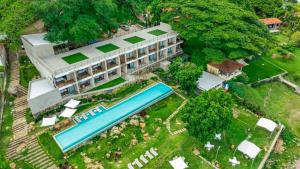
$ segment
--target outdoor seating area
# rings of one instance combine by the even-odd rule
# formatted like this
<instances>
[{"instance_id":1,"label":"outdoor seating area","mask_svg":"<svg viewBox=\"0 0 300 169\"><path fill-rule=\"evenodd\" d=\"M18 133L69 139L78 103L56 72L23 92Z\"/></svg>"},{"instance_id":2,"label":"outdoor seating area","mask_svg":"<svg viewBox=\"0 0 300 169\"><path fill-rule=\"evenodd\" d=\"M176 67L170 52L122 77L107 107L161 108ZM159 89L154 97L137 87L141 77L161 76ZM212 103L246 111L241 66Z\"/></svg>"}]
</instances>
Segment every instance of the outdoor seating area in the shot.
<instances>
[{"instance_id":1,"label":"outdoor seating area","mask_svg":"<svg viewBox=\"0 0 300 169\"><path fill-rule=\"evenodd\" d=\"M144 153L146 154L140 155L140 157L135 159L133 162L128 164L128 169L143 168L143 166L153 159L158 156L158 154L157 149L152 147L153 148L151 148Z\"/></svg>"},{"instance_id":2,"label":"outdoor seating area","mask_svg":"<svg viewBox=\"0 0 300 169\"><path fill-rule=\"evenodd\" d=\"M73 120L76 124L81 123L90 119L91 119L101 113L105 111L107 109L103 106L99 106L99 107L92 109L86 112L81 114L74 117Z\"/></svg>"}]
</instances>

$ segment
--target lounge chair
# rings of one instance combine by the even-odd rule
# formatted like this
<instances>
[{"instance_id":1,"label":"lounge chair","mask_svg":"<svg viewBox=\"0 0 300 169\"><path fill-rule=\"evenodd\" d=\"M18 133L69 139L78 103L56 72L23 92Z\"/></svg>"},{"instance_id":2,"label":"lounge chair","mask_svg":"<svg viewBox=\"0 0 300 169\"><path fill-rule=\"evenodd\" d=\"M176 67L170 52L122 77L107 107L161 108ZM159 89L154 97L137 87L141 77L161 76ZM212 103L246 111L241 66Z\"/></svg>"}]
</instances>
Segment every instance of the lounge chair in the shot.
<instances>
[{"instance_id":1,"label":"lounge chair","mask_svg":"<svg viewBox=\"0 0 300 169\"><path fill-rule=\"evenodd\" d=\"M153 147L151 149L150 147L150 151L154 156L158 156L158 154Z\"/></svg>"},{"instance_id":2,"label":"lounge chair","mask_svg":"<svg viewBox=\"0 0 300 169\"><path fill-rule=\"evenodd\" d=\"M141 162L140 163L139 159L136 158L134 162L132 163L135 164L140 168L144 167L143 166Z\"/></svg>"},{"instance_id":3,"label":"lounge chair","mask_svg":"<svg viewBox=\"0 0 300 169\"><path fill-rule=\"evenodd\" d=\"M131 163L128 163L128 169L134 169L134 168Z\"/></svg>"},{"instance_id":4,"label":"lounge chair","mask_svg":"<svg viewBox=\"0 0 300 169\"><path fill-rule=\"evenodd\" d=\"M86 121L88 118L84 113L82 116Z\"/></svg>"},{"instance_id":5,"label":"lounge chair","mask_svg":"<svg viewBox=\"0 0 300 169\"><path fill-rule=\"evenodd\" d=\"M75 120L78 124L79 123L81 122L80 118L77 116L76 115Z\"/></svg>"},{"instance_id":6,"label":"lounge chair","mask_svg":"<svg viewBox=\"0 0 300 169\"><path fill-rule=\"evenodd\" d=\"M154 158L152 154L147 150L145 154L145 156L147 156L150 160Z\"/></svg>"},{"instance_id":7,"label":"lounge chair","mask_svg":"<svg viewBox=\"0 0 300 169\"><path fill-rule=\"evenodd\" d=\"M141 155L140 158L140 160L144 162L146 165L148 162L148 160L143 156L145 155Z\"/></svg>"},{"instance_id":8,"label":"lounge chair","mask_svg":"<svg viewBox=\"0 0 300 169\"><path fill-rule=\"evenodd\" d=\"M100 106L99 106L97 110L99 113L103 111L102 110Z\"/></svg>"},{"instance_id":9,"label":"lounge chair","mask_svg":"<svg viewBox=\"0 0 300 169\"><path fill-rule=\"evenodd\" d=\"M93 116L97 115L93 112L95 111L93 110L89 112L91 113L90 114Z\"/></svg>"}]
</instances>

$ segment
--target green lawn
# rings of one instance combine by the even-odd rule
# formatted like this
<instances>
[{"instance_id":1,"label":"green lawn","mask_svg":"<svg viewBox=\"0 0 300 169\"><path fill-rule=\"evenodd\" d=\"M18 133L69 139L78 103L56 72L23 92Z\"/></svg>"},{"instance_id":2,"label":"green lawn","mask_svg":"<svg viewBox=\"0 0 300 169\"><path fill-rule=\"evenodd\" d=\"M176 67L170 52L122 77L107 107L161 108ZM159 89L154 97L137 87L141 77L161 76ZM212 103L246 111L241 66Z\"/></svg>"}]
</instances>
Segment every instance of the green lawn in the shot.
<instances>
[{"instance_id":1,"label":"green lawn","mask_svg":"<svg viewBox=\"0 0 300 169\"><path fill-rule=\"evenodd\" d=\"M119 47L113 44L110 43L105 45L99 46L98 45L97 49L105 53L107 53L117 49L119 49Z\"/></svg>"},{"instance_id":2,"label":"green lawn","mask_svg":"<svg viewBox=\"0 0 300 169\"><path fill-rule=\"evenodd\" d=\"M50 156L50 157L58 163L60 163L61 162L63 158L63 154L57 144L53 138L50 133L46 132L38 136L38 140L40 144L43 148Z\"/></svg>"},{"instance_id":3,"label":"green lawn","mask_svg":"<svg viewBox=\"0 0 300 169\"><path fill-rule=\"evenodd\" d=\"M62 58L63 60L69 64L71 64L82 61L88 59L88 57L80 53L75 53L77 54L70 55Z\"/></svg>"},{"instance_id":4,"label":"green lawn","mask_svg":"<svg viewBox=\"0 0 300 169\"><path fill-rule=\"evenodd\" d=\"M29 86L29 82L35 77L40 76L39 72L38 71L30 61L28 57L26 56L21 56L19 60L20 64L20 84L26 88Z\"/></svg>"},{"instance_id":5,"label":"green lawn","mask_svg":"<svg viewBox=\"0 0 300 169\"><path fill-rule=\"evenodd\" d=\"M243 97L251 103L256 105L260 107L266 114L266 116L275 120L285 124L287 128L282 135L282 139L284 140L284 145L285 151L281 153L273 152L271 159L273 162L271 168L278 169L285 168L296 160L300 157L300 147L295 144L297 142L295 138L299 140L300 136L300 100L300 96L293 92L293 90L278 82L271 82L273 83L264 84L256 88L252 88L242 84L238 87L243 91L244 95Z\"/></svg>"},{"instance_id":6,"label":"green lawn","mask_svg":"<svg viewBox=\"0 0 300 169\"><path fill-rule=\"evenodd\" d=\"M157 36L159 36L167 33L167 32L157 29L154 30L147 33Z\"/></svg>"},{"instance_id":7,"label":"green lawn","mask_svg":"<svg viewBox=\"0 0 300 169\"><path fill-rule=\"evenodd\" d=\"M267 61L263 58L260 58L250 62L249 65L248 65L243 68L243 73L244 71L247 75L249 79L249 83L253 83L270 77L277 75L284 72L284 71L276 66L275 66Z\"/></svg>"},{"instance_id":8,"label":"green lawn","mask_svg":"<svg viewBox=\"0 0 300 169\"><path fill-rule=\"evenodd\" d=\"M129 38L123 39L126 41L133 44L141 42L145 40L145 39L142 38L137 36L134 36Z\"/></svg>"},{"instance_id":9,"label":"green lawn","mask_svg":"<svg viewBox=\"0 0 300 169\"><path fill-rule=\"evenodd\" d=\"M88 91L94 91L98 90L112 87L122 83L126 81L124 78L120 77L118 78L117 78L101 85L94 88Z\"/></svg>"},{"instance_id":10,"label":"green lawn","mask_svg":"<svg viewBox=\"0 0 300 169\"><path fill-rule=\"evenodd\" d=\"M274 64L278 66L292 74L295 73L300 72L300 48L297 48L294 52L295 57L292 59L277 58L273 59L271 56L265 57L265 59Z\"/></svg>"}]
</instances>

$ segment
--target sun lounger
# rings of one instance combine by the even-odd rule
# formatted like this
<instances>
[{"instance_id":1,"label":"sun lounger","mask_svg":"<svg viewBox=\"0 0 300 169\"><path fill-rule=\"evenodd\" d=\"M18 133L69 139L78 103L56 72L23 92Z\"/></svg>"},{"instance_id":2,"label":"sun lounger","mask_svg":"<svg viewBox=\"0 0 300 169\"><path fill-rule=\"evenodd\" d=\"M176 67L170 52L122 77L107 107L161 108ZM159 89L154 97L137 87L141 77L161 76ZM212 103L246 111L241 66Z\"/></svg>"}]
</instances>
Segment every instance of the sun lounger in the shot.
<instances>
[{"instance_id":1,"label":"sun lounger","mask_svg":"<svg viewBox=\"0 0 300 169\"><path fill-rule=\"evenodd\" d=\"M84 113L82 116L86 121L88 118Z\"/></svg>"},{"instance_id":2,"label":"sun lounger","mask_svg":"<svg viewBox=\"0 0 300 169\"><path fill-rule=\"evenodd\" d=\"M93 110L89 112L91 113L90 114L93 116L97 115L93 112L95 111Z\"/></svg>"},{"instance_id":3,"label":"sun lounger","mask_svg":"<svg viewBox=\"0 0 300 169\"><path fill-rule=\"evenodd\" d=\"M79 119L77 115L75 118L75 119L79 124L81 122L80 117Z\"/></svg>"},{"instance_id":4,"label":"sun lounger","mask_svg":"<svg viewBox=\"0 0 300 169\"><path fill-rule=\"evenodd\" d=\"M134 162L132 163L135 164L140 168L144 167L143 166L140 161L136 158Z\"/></svg>"},{"instance_id":5,"label":"sun lounger","mask_svg":"<svg viewBox=\"0 0 300 169\"><path fill-rule=\"evenodd\" d=\"M101 107L98 107L97 111L99 112L103 112L102 111Z\"/></svg>"},{"instance_id":6,"label":"sun lounger","mask_svg":"<svg viewBox=\"0 0 300 169\"><path fill-rule=\"evenodd\" d=\"M159 155L158 154L153 147L150 149L150 152L155 156Z\"/></svg>"},{"instance_id":7,"label":"sun lounger","mask_svg":"<svg viewBox=\"0 0 300 169\"><path fill-rule=\"evenodd\" d=\"M128 169L134 169L134 168L131 163L128 163Z\"/></svg>"},{"instance_id":8,"label":"sun lounger","mask_svg":"<svg viewBox=\"0 0 300 169\"><path fill-rule=\"evenodd\" d=\"M146 165L148 162L148 160L143 156L145 155L141 155L140 158L140 160L144 162Z\"/></svg>"},{"instance_id":9,"label":"sun lounger","mask_svg":"<svg viewBox=\"0 0 300 169\"><path fill-rule=\"evenodd\" d=\"M150 160L154 158L152 154L147 150L145 154L145 156L147 156Z\"/></svg>"}]
</instances>

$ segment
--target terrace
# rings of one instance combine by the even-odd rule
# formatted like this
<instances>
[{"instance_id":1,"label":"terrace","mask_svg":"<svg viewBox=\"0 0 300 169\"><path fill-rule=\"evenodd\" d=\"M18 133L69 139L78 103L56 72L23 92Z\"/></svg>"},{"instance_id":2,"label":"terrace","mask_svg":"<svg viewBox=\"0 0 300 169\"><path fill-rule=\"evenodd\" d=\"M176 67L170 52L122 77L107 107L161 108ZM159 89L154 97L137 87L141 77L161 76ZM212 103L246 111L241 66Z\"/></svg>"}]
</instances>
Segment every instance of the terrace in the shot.
<instances>
[{"instance_id":1,"label":"terrace","mask_svg":"<svg viewBox=\"0 0 300 169\"><path fill-rule=\"evenodd\" d=\"M91 87L91 80L87 80L83 82L81 82L79 83L79 87L80 91L83 91L90 87Z\"/></svg>"},{"instance_id":2,"label":"terrace","mask_svg":"<svg viewBox=\"0 0 300 169\"><path fill-rule=\"evenodd\" d=\"M175 43L175 38L170 38L172 39L168 39L168 46L174 45Z\"/></svg>"},{"instance_id":3,"label":"terrace","mask_svg":"<svg viewBox=\"0 0 300 169\"><path fill-rule=\"evenodd\" d=\"M149 54L150 53L152 53L157 51L157 44L154 44L148 47Z\"/></svg>"},{"instance_id":4,"label":"terrace","mask_svg":"<svg viewBox=\"0 0 300 169\"><path fill-rule=\"evenodd\" d=\"M158 36L168 33L159 29L156 29L147 33L157 36Z\"/></svg>"},{"instance_id":5,"label":"terrace","mask_svg":"<svg viewBox=\"0 0 300 169\"><path fill-rule=\"evenodd\" d=\"M108 77L109 79L113 79L119 76L117 70L117 69L113 70L108 72Z\"/></svg>"},{"instance_id":6,"label":"terrace","mask_svg":"<svg viewBox=\"0 0 300 169\"><path fill-rule=\"evenodd\" d=\"M146 48L141 48L139 49L138 50L138 56L141 57L145 55L146 55Z\"/></svg>"},{"instance_id":7,"label":"terrace","mask_svg":"<svg viewBox=\"0 0 300 169\"><path fill-rule=\"evenodd\" d=\"M125 55L126 57L127 62L134 60L138 59L137 58L136 52L134 51L130 53L128 53Z\"/></svg>"},{"instance_id":8,"label":"terrace","mask_svg":"<svg viewBox=\"0 0 300 169\"><path fill-rule=\"evenodd\" d=\"M102 75L96 76L94 79L95 83L98 84L96 83L101 83L105 81L105 76L103 73Z\"/></svg>"}]
</instances>

